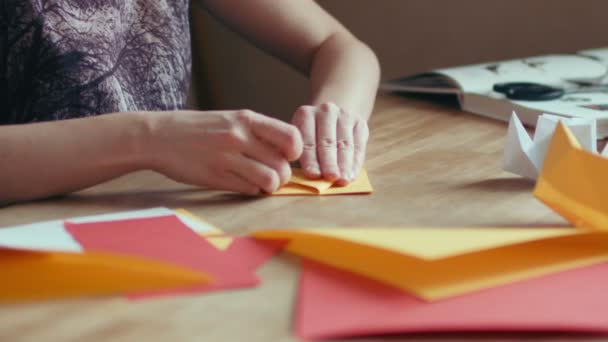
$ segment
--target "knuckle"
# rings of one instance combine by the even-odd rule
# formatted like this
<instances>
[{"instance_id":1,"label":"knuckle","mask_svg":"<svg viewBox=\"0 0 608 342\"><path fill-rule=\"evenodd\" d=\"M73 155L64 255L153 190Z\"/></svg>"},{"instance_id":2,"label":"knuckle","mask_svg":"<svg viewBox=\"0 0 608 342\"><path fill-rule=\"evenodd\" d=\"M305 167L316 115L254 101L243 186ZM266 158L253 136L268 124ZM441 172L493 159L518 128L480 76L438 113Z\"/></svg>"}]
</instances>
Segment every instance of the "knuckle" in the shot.
<instances>
[{"instance_id":1,"label":"knuckle","mask_svg":"<svg viewBox=\"0 0 608 342\"><path fill-rule=\"evenodd\" d=\"M247 140L246 136L242 130L235 126L233 126L228 129L220 133L220 137L223 143L229 146L241 146L246 144Z\"/></svg>"},{"instance_id":2,"label":"knuckle","mask_svg":"<svg viewBox=\"0 0 608 342\"><path fill-rule=\"evenodd\" d=\"M331 102L325 102L320 105L319 108L322 112L333 112L334 110L339 108L335 103Z\"/></svg>"},{"instance_id":3,"label":"knuckle","mask_svg":"<svg viewBox=\"0 0 608 342\"><path fill-rule=\"evenodd\" d=\"M328 137L320 139L319 146L321 148L335 148L336 146L336 140L332 138L326 138Z\"/></svg>"},{"instance_id":4,"label":"knuckle","mask_svg":"<svg viewBox=\"0 0 608 342\"><path fill-rule=\"evenodd\" d=\"M306 110L299 110L295 112L293 117L292 119L292 123L297 126L301 126L310 121L314 121L315 115L313 111L308 109Z\"/></svg>"},{"instance_id":5,"label":"knuckle","mask_svg":"<svg viewBox=\"0 0 608 342\"><path fill-rule=\"evenodd\" d=\"M252 119L255 115L255 114L256 113L251 110L247 109L243 109L236 111L235 116L237 121L244 124L249 124Z\"/></svg>"},{"instance_id":6,"label":"knuckle","mask_svg":"<svg viewBox=\"0 0 608 342\"><path fill-rule=\"evenodd\" d=\"M316 150L317 146L315 142L310 142L308 143L304 143L303 146L303 150L306 151Z\"/></svg>"},{"instance_id":7,"label":"knuckle","mask_svg":"<svg viewBox=\"0 0 608 342\"><path fill-rule=\"evenodd\" d=\"M301 119L312 118L314 115L314 107L310 106L300 106L296 111L294 114L294 118L303 118Z\"/></svg>"},{"instance_id":8,"label":"knuckle","mask_svg":"<svg viewBox=\"0 0 608 342\"><path fill-rule=\"evenodd\" d=\"M352 145L350 141L346 139L341 139L337 141L337 148L341 150L350 150L352 149Z\"/></svg>"}]
</instances>

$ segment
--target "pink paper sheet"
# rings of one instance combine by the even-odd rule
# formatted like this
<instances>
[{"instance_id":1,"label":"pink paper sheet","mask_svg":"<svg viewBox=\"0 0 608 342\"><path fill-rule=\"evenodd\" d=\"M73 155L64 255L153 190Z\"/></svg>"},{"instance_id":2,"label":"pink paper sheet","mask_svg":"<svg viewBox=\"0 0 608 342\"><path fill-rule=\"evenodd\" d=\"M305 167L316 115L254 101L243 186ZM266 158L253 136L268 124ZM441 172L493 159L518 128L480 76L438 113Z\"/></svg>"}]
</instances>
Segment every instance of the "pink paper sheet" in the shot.
<instances>
[{"instance_id":1,"label":"pink paper sheet","mask_svg":"<svg viewBox=\"0 0 608 342\"><path fill-rule=\"evenodd\" d=\"M405 333L444 332L560 332L608 333L608 263L581 268L435 302L426 302L394 288L307 260L303 261L295 320L296 334L303 338L316 339Z\"/></svg>"},{"instance_id":2,"label":"pink paper sheet","mask_svg":"<svg viewBox=\"0 0 608 342\"><path fill-rule=\"evenodd\" d=\"M237 238L227 251L220 251L186 226L176 216L163 216L159 217L118 221L78 224L66 222L65 227L80 244L87 250L93 250L134 255L160 260L206 272L213 277L211 285L192 287L159 292L133 294L129 298L142 298L161 295L170 295L180 293L190 293L233 288L251 287L258 284L259 280L255 273L255 269L279 251L280 246L257 244L249 238Z\"/></svg>"}]
</instances>

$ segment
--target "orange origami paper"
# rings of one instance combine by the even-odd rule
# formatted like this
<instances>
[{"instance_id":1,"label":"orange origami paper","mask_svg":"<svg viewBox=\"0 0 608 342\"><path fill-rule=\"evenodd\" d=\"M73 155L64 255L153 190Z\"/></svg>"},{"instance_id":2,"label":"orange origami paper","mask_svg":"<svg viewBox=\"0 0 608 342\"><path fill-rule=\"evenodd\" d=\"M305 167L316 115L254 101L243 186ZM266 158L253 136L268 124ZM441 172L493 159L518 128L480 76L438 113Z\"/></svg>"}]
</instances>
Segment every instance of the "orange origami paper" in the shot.
<instances>
[{"instance_id":1,"label":"orange origami paper","mask_svg":"<svg viewBox=\"0 0 608 342\"><path fill-rule=\"evenodd\" d=\"M535 191L535 195L577 227L588 229L549 228L466 228L432 229L427 228L393 229L372 228L350 229L269 230L255 232L254 236L260 239L288 241L286 250L294 254L407 291L427 300L436 300L576 268L608 261L608 185L602 180L608 173L608 160L583 149L569 130L560 123L551 142Z\"/></svg>"},{"instance_id":2,"label":"orange origami paper","mask_svg":"<svg viewBox=\"0 0 608 342\"><path fill-rule=\"evenodd\" d=\"M286 250L291 253L407 291L427 300L436 300L578 267L608 261L608 235L566 228L456 228L444 229L422 228L396 229L388 228L329 228L325 229L265 230L254 232L252 236L264 240L287 241Z\"/></svg>"},{"instance_id":3,"label":"orange origami paper","mask_svg":"<svg viewBox=\"0 0 608 342\"><path fill-rule=\"evenodd\" d=\"M319 180L312 180L305 177L303 171L300 169L294 169L291 180L285 185L271 195L310 195L308 196L329 195L358 194L366 194L371 193L373 189L369 180L368 175L365 169L362 170L360 176L355 180L349 184L343 187L334 185L332 182L321 179Z\"/></svg>"},{"instance_id":4,"label":"orange origami paper","mask_svg":"<svg viewBox=\"0 0 608 342\"><path fill-rule=\"evenodd\" d=\"M0 269L2 273L0 284L0 302L13 302L59 298L101 295L112 295L136 292L207 286L211 283L211 278L206 270L196 270L185 265L180 265L163 260L121 253L115 253L92 251L84 252L82 247L66 229L62 220L55 220L10 227L0 228ZM142 217L161 217L174 214L164 207L152 209L77 218L71 219L80 222L113 221ZM205 231L205 226L200 224L196 231Z\"/></svg>"},{"instance_id":5,"label":"orange origami paper","mask_svg":"<svg viewBox=\"0 0 608 342\"><path fill-rule=\"evenodd\" d=\"M608 160L600 156L584 150L569 129L560 123L555 132L534 192L536 197L577 227L600 231L608 231L608 182L604 181L608 174Z\"/></svg>"},{"instance_id":6,"label":"orange origami paper","mask_svg":"<svg viewBox=\"0 0 608 342\"><path fill-rule=\"evenodd\" d=\"M13 302L82 296L107 295L138 291L145 291L205 284L209 282L209 277L199 272L165 263L128 256L103 253L92 253L42 252L8 249L0 249L0 269L2 273L2 281L0 281L0 302Z\"/></svg>"}]
</instances>

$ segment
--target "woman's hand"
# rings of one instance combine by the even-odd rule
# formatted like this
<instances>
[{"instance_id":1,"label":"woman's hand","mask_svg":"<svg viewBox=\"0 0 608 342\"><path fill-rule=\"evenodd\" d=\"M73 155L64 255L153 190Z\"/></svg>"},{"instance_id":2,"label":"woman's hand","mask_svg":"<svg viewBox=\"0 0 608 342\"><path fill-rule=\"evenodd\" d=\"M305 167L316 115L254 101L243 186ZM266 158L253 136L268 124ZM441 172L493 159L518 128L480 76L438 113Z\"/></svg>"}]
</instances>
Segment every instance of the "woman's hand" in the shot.
<instances>
[{"instance_id":1,"label":"woman's hand","mask_svg":"<svg viewBox=\"0 0 608 342\"><path fill-rule=\"evenodd\" d=\"M299 131L293 126L278 120L247 110L236 111L213 111L205 112L187 111L150 113L150 144L144 148L153 169L179 182L248 194L271 193L287 182L291 176L289 161L297 160L302 152L302 141Z\"/></svg>"},{"instance_id":2,"label":"woman's hand","mask_svg":"<svg viewBox=\"0 0 608 342\"><path fill-rule=\"evenodd\" d=\"M340 185L345 185L354 180L359 174L365 159L365 155L369 132L366 119L354 115L343 110L333 103L325 103L318 106L302 106L294 113L292 122L301 132L303 143L303 152L300 159L300 163L307 177L315 179L321 177L327 180L335 181Z\"/></svg>"},{"instance_id":3,"label":"woman's hand","mask_svg":"<svg viewBox=\"0 0 608 342\"><path fill-rule=\"evenodd\" d=\"M324 178L344 185L358 177L363 164L368 137L367 120L371 115L380 78L380 65L374 52L365 44L359 40L315 1L253 0L206 0L201 2L206 9L232 29L262 49L284 61L310 79L310 102L316 106L301 106L294 114L292 123L300 129L304 143L304 151L300 161L306 175L311 178Z\"/></svg>"}]
</instances>

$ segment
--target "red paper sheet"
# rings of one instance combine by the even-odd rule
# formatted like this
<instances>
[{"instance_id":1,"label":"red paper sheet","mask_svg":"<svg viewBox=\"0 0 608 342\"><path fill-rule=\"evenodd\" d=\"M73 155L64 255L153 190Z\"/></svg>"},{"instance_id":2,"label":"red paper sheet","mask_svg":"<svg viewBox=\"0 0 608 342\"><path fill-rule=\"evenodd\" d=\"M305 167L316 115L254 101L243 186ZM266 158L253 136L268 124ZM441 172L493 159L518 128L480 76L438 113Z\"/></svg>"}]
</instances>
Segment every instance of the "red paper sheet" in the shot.
<instances>
[{"instance_id":1,"label":"red paper sheet","mask_svg":"<svg viewBox=\"0 0 608 342\"><path fill-rule=\"evenodd\" d=\"M238 260L247 264L250 270L254 271L260 267L281 251L287 242L285 241L263 241L248 237L235 237L233 241L225 252Z\"/></svg>"},{"instance_id":2,"label":"red paper sheet","mask_svg":"<svg viewBox=\"0 0 608 342\"><path fill-rule=\"evenodd\" d=\"M443 332L550 332L608 333L608 263L581 268L435 302L426 302L397 289L307 260L303 260L295 324L296 333L301 337L315 339L406 333Z\"/></svg>"},{"instance_id":3,"label":"red paper sheet","mask_svg":"<svg viewBox=\"0 0 608 342\"><path fill-rule=\"evenodd\" d=\"M200 286L161 292L133 294L130 298L137 298L180 293L205 292L213 290L256 286L260 282L255 273L255 268L271 257L279 250L279 246L257 244L249 238L237 238L226 252L220 251L186 226L176 216L163 216L159 217L106 222L77 224L65 222L66 228L85 250L94 250L135 255L152 259L160 260L206 272L213 277L211 285Z\"/></svg>"}]
</instances>

